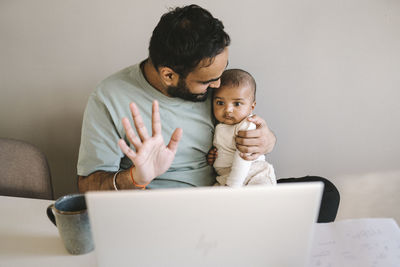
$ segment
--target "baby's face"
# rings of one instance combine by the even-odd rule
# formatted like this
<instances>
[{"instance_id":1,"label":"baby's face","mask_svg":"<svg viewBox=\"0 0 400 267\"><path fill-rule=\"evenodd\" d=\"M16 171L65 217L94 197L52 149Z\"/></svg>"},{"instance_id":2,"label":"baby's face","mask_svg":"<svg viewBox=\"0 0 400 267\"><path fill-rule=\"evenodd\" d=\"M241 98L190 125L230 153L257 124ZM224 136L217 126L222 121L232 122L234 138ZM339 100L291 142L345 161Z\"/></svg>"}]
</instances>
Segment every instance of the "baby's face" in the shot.
<instances>
[{"instance_id":1,"label":"baby's face","mask_svg":"<svg viewBox=\"0 0 400 267\"><path fill-rule=\"evenodd\" d=\"M215 118L221 123L229 124L230 125L238 123L244 119L251 114L256 104L253 96L253 92L249 85L242 85L238 86L230 85L222 86L215 90L213 100L213 109Z\"/></svg>"}]
</instances>

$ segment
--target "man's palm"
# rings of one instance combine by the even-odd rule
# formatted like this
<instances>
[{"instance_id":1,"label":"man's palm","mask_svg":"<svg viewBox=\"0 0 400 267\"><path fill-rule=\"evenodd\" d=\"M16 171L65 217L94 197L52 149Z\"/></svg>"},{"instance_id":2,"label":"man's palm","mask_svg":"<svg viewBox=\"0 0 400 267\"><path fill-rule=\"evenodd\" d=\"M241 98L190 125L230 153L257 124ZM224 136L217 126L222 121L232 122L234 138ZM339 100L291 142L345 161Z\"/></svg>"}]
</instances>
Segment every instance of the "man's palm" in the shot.
<instances>
[{"instance_id":1,"label":"man's palm","mask_svg":"<svg viewBox=\"0 0 400 267\"><path fill-rule=\"evenodd\" d=\"M130 107L136 130L137 130L138 136L135 133L128 119L123 117L123 123L129 142L135 147L135 151L128 147L124 140L119 140L119 145L121 149L132 161L135 167L133 171L136 183L143 183L143 184L151 182L153 179L167 171L171 164L175 156L179 141L182 135L182 129L176 128L167 147L165 144L161 132L161 123L159 114L158 101L153 101L152 120L152 136L148 135L147 130L144 126L138 109L134 103L131 103Z\"/></svg>"}]
</instances>

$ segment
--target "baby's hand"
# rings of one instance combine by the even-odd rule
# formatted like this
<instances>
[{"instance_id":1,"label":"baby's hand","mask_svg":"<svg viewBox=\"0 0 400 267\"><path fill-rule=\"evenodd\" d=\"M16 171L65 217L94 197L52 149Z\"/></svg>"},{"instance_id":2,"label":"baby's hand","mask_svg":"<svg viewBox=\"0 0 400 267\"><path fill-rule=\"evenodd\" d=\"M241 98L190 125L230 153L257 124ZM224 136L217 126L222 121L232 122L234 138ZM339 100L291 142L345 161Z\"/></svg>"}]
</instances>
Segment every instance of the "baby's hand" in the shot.
<instances>
[{"instance_id":1,"label":"baby's hand","mask_svg":"<svg viewBox=\"0 0 400 267\"><path fill-rule=\"evenodd\" d=\"M212 166L214 163L216 159L217 155L217 148L213 147L209 150L209 151L206 157L207 159L208 164Z\"/></svg>"}]
</instances>

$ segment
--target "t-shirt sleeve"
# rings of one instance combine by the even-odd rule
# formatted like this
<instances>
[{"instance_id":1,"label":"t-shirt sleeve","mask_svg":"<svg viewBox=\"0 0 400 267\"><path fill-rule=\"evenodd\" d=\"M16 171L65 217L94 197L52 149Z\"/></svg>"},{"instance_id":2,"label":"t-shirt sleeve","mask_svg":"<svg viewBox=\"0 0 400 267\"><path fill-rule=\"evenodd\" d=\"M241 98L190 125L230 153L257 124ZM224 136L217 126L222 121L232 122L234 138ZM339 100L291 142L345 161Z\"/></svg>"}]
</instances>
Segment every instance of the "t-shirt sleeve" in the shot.
<instances>
[{"instance_id":1,"label":"t-shirt sleeve","mask_svg":"<svg viewBox=\"0 0 400 267\"><path fill-rule=\"evenodd\" d=\"M109 110L101 99L94 93L89 98L84 114L82 127L81 138L77 168L78 175L86 176L96 171L115 171L119 170L121 160L124 156L118 145L118 141L121 137Z\"/></svg>"}]
</instances>

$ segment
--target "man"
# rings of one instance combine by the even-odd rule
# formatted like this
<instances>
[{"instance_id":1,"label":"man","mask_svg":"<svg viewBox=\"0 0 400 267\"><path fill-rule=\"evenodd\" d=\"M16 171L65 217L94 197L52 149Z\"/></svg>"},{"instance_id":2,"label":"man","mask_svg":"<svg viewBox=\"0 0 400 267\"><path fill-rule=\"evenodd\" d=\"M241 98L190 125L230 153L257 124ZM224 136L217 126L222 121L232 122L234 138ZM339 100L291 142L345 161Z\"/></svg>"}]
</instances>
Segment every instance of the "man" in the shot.
<instances>
[{"instance_id":1,"label":"man","mask_svg":"<svg viewBox=\"0 0 400 267\"><path fill-rule=\"evenodd\" d=\"M228 63L228 47L230 43L229 35L225 32L222 22L215 18L207 11L196 5L192 5L181 8L177 8L163 15L153 32L149 48L149 58L139 64L127 68L111 76L102 82L90 97L84 114L81 143L78 162L79 190L83 192L90 190L109 190L178 187L209 186L215 184L215 174L213 169L207 162L206 156L212 145L214 124L212 116L210 90L219 87L221 75ZM235 140L244 159L252 160L263 154L271 153L276 141L274 134L270 131L262 118L256 116L250 119L257 125L257 129L239 133ZM128 118L132 118L138 134L135 134ZM171 138L168 147L163 143ZM147 129L152 129L152 134L147 133Z\"/></svg>"},{"instance_id":2,"label":"man","mask_svg":"<svg viewBox=\"0 0 400 267\"><path fill-rule=\"evenodd\" d=\"M211 89L219 87L219 78L228 64L228 47L230 43L229 35L223 30L223 24L207 11L195 5L174 9L163 15L152 35L149 48L149 58L140 64L132 66L113 75L102 82L94 93L90 96L84 117L81 144L78 163L79 187L81 191L114 189L114 181L118 189L133 189L137 187L132 184L131 173L135 176L137 168L130 169L132 162L118 147L118 142L121 137L130 143L121 122L122 117L131 117L128 107L130 102L135 101L144 116L144 124L149 130L151 117L150 107L153 99L157 99L160 106L163 125L163 136L168 140L175 128L183 128L183 135L175 159L168 171L155 179L147 188L166 187L197 186L212 185L215 181L212 167L206 163L206 154L212 145L213 125L209 93ZM275 142L275 137L260 117L253 118L260 129L248 133L244 132L237 139L239 149L245 153L252 153L251 158L271 151ZM141 180L140 176L134 179ZM122 171L115 175L118 170Z\"/></svg>"}]
</instances>

